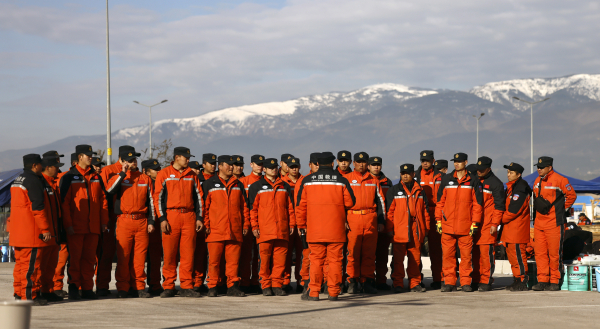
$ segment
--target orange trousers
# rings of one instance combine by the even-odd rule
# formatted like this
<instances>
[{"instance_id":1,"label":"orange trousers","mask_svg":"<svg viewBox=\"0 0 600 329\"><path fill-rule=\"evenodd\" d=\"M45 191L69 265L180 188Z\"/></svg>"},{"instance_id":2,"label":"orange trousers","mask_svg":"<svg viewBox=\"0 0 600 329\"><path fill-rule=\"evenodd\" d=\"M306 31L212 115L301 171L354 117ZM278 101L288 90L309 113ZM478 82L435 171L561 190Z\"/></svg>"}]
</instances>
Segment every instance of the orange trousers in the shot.
<instances>
[{"instance_id":1,"label":"orange trousers","mask_svg":"<svg viewBox=\"0 0 600 329\"><path fill-rule=\"evenodd\" d=\"M162 238L162 234L160 226L160 223L155 223L153 232L149 234L149 242L147 256L147 267L146 271L147 275L147 285L153 290L158 290L161 286L161 265L163 254Z\"/></svg>"},{"instance_id":2,"label":"orange trousers","mask_svg":"<svg viewBox=\"0 0 600 329\"><path fill-rule=\"evenodd\" d=\"M45 257L44 252L44 248L36 248L14 247L15 253L15 266L13 270L13 278L14 296L21 296L21 300L32 300L36 298L40 295L41 285L41 271L40 267L42 258Z\"/></svg>"},{"instance_id":3,"label":"orange trousers","mask_svg":"<svg viewBox=\"0 0 600 329\"><path fill-rule=\"evenodd\" d=\"M387 233L383 232L378 234L376 252L376 284L385 284L387 281L387 277L389 257L389 246L391 242L391 237Z\"/></svg>"},{"instance_id":4,"label":"orange trousers","mask_svg":"<svg viewBox=\"0 0 600 329\"><path fill-rule=\"evenodd\" d=\"M428 232L428 241L429 255L431 263L430 268L432 272L432 278L434 282L441 282L443 278L442 269L442 246L441 241L442 235L438 233L435 227L435 220L431 225L432 229Z\"/></svg>"},{"instance_id":5,"label":"orange trousers","mask_svg":"<svg viewBox=\"0 0 600 329\"><path fill-rule=\"evenodd\" d=\"M197 233L196 242L196 248L194 254L194 274L193 279L194 283L194 287L200 287L203 285L206 278L207 270L208 253L206 241L206 232L203 228L203 230Z\"/></svg>"},{"instance_id":6,"label":"orange trousers","mask_svg":"<svg viewBox=\"0 0 600 329\"><path fill-rule=\"evenodd\" d=\"M301 265L300 274L302 278L302 281L306 281L310 279L310 248L306 249L302 249L302 258Z\"/></svg>"},{"instance_id":7,"label":"orange trousers","mask_svg":"<svg viewBox=\"0 0 600 329\"><path fill-rule=\"evenodd\" d=\"M295 249L296 257L294 264L294 276L297 283L301 285L302 277L300 273L302 265L302 257L303 247L302 242L297 230L295 230L293 234L289 236L288 245L287 257L284 275L283 285L289 285L291 282L292 272L293 252Z\"/></svg>"},{"instance_id":8,"label":"orange trousers","mask_svg":"<svg viewBox=\"0 0 600 329\"><path fill-rule=\"evenodd\" d=\"M495 245L491 244L483 244L481 245L474 245L472 249L472 264L473 270L471 274L474 283L493 284L493 274L495 270Z\"/></svg>"},{"instance_id":9,"label":"orange trousers","mask_svg":"<svg viewBox=\"0 0 600 329\"><path fill-rule=\"evenodd\" d=\"M56 266L53 279L54 283L54 287L53 291L58 291L63 290L64 284L65 270L68 266L67 267L69 256L68 247L67 243L65 243L60 245L60 250L59 252L57 266Z\"/></svg>"},{"instance_id":10,"label":"orange trousers","mask_svg":"<svg viewBox=\"0 0 600 329\"><path fill-rule=\"evenodd\" d=\"M348 214L347 218L350 228L347 234L348 240L348 244L346 272L349 279L356 279L361 282L365 282L367 278L375 279L375 264L378 232L377 231L377 220L375 212L363 215L357 214Z\"/></svg>"},{"instance_id":11,"label":"orange trousers","mask_svg":"<svg viewBox=\"0 0 600 329\"><path fill-rule=\"evenodd\" d=\"M562 254L563 250L564 230L563 224L551 229L543 230L535 228L534 231L534 249L537 268L537 276L538 282L553 283L559 284L563 271Z\"/></svg>"},{"instance_id":12,"label":"orange trousers","mask_svg":"<svg viewBox=\"0 0 600 329\"><path fill-rule=\"evenodd\" d=\"M407 255L407 265L406 274L408 274L409 286L411 289L420 284L422 280L421 273L421 244L413 238L409 243L393 243L393 261L392 265L393 270L391 276L394 287L404 287L404 280L405 274L404 263L404 259Z\"/></svg>"},{"instance_id":13,"label":"orange trousers","mask_svg":"<svg viewBox=\"0 0 600 329\"><path fill-rule=\"evenodd\" d=\"M117 290L122 291L127 291L131 288L138 290L144 290L146 277L145 270L145 262L147 254L149 242L147 219L134 219L123 216L119 216L116 229L117 253L117 264L115 276ZM135 284L135 286L130 286L130 282Z\"/></svg>"},{"instance_id":14,"label":"orange trousers","mask_svg":"<svg viewBox=\"0 0 600 329\"><path fill-rule=\"evenodd\" d=\"M234 283L240 281L240 277L238 275L239 263L242 243L235 241L221 241L217 242L209 242L207 245L209 255L208 262L208 270L207 285L208 289L216 287L219 281L222 263L221 258L224 254L225 258L225 271L227 279L227 287L232 287Z\"/></svg>"},{"instance_id":15,"label":"orange trousers","mask_svg":"<svg viewBox=\"0 0 600 329\"><path fill-rule=\"evenodd\" d=\"M342 282L342 269L343 247L344 243L309 243L310 253L310 272L309 295L312 297L318 297L324 278L324 273L325 261L327 258L329 265L328 273L326 275L329 295L334 297L339 295L340 291L340 285Z\"/></svg>"},{"instance_id":16,"label":"orange trousers","mask_svg":"<svg viewBox=\"0 0 600 329\"><path fill-rule=\"evenodd\" d=\"M197 232L196 231L196 214L193 212L182 213L175 210L167 210L167 219L171 229L170 233L163 233L162 239L164 256L162 273L164 278L163 289L175 289L175 282L177 278L177 256L179 252L179 276L181 289L193 289L193 278L194 256Z\"/></svg>"},{"instance_id":17,"label":"orange trousers","mask_svg":"<svg viewBox=\"0 0 600 329\"><path fill-rule=\"evenodd\" d=\"M527 283L528 281L528 276L527 274L528 270L526 254L526 249L527 245L523 244L505 243L506 250L508 259L512 269L513 277L521 279L522 282Z\"/></svg>"},{"instance_id":18,"label":"orange trousers","mask_svg":"<svg viewBox=\"0 0 600 329\"><path fill-rule=\"evenodd\" d=\"M108 231L103 233L99 236L99 240L96 252L97 257L96 276L96 289L109 289L109 285L111 281L113 265L112 266L116 251L116 238L115 234L116 220L116 215L111 214L108 226Z\"/></svg>"},{"instance_id":19,"label":"orange trousers","mask_svg":"<svg viewBox=\"0 0 600 329\"><path fill-rule=\"evenodd\" d=\"M273 240L265 241L259 244L259 250L260 282L262 289L270 287L283 287L284 275L287 258L288 248L288 241L280 239L275 239Z\"/></svg>"},{"instance_id":20,"label":"orange trousers","mask_svg":"<svg viewBox=\"0 0 600 329\"><path fill-rule=\"evenodd\" d=\"M441 241L443 253L443 272L445 285L456 285L457 281L456 272L457 268L456 247L457 243L460 250L461 261L459 266L460 282L461 285L470 285L472 282L471 276L472 268L472 257L473 241L471 235L458 235L442 233Z\"/></svg>"},{"instance_id":21,"label":"orange trousers","mask_svg":"<svg viewBox=\"0 0 600 329\"><path fill-rule=\"evenodd\" d=\"M69 260L68 274L69 276L69 283L75 285L83 290L93 290L94 286L94 266L96 262L96 252L99 241L99 234L86 233L88 234L76 234L68 236Z\"/></svg>"},{"instance_id":22,"label":"orange trousers","mask_svg":"<svg viewBox=\"0 0 600 329\"><path fill-rule=\"evenodd\" d=\"M249 233L243 237L243 241L241 249L240 262L240 277L241 279L240 286L259 285L259 266L258 261L259 255L259 251L255 236L251 232L247 232Z\"/></svg>"},{"instance_id":23,"label":"orange trousers","mask_svg":"<svg viewBox=\"0 0 600 329\"><path fill-rule=\"evenodd\" d=\"M53 279L57 265L59 257L60 245L56 244L43 248L43 256L41 259L40 267L41 273L41 293L50 293L54 291L54 281Z\"/></svg>"}]
</instances>

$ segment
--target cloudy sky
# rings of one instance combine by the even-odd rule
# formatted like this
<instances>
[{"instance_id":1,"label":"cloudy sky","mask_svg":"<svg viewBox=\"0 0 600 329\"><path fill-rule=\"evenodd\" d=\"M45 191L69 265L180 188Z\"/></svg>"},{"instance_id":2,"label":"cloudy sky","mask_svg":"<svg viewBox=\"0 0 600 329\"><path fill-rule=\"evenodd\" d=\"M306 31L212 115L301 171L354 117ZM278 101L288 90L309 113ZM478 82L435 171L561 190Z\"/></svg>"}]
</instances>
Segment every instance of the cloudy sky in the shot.
<instances>
[{"instance_id":1,"label":"cloudy sky","mask_svg":"<svg viewBox=\"0 0 600 329\"><path fill-rule=\"evenodd\" d=\"M374 83L389 82L419 87L466 90L483 83L516 78L554 77L577 73L597 73L600 66L600 1L470 1L412 1L292 0L286 1L110 0L111 83L113 130L148 123L148 110L132 102L154 103L164 99L170 100L153 110L154 119L195 116L215 109L262 102L286 100L306 95L357 89ZM0 150L37 146L70 135L103 134L106 129L105 1L2 0L0 9Z\"/></svg>"}]
</instances>

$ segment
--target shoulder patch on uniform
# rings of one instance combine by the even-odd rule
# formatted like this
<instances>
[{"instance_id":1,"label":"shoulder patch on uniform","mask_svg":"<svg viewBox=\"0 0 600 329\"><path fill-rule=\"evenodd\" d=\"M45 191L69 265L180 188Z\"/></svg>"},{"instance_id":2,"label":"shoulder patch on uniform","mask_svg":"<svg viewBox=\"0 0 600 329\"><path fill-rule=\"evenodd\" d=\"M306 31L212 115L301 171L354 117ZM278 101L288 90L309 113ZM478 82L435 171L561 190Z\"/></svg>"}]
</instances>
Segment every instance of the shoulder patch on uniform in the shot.
<instances>
[{"instance_id":1,"label":"shoulder patch on uniform","mask_svg":"<svg viewBox=\"0 0 600 329\"><path fill-rule=\"evenodd\" d=\"M519 194L514 194L512 199L515 201L517 201L519 197Z\"/></svg>"},{"instance_id":2,"label":"shoulder patch on uniform","mask_svg":"<svg viewBox=\"0 0 600 329\"><path fill-rule=\"evenodd\" d=\"M567 184L566 187L569 192L570 190L571 192L572 188L571 184Z\"/></svg>"}]
</instances>

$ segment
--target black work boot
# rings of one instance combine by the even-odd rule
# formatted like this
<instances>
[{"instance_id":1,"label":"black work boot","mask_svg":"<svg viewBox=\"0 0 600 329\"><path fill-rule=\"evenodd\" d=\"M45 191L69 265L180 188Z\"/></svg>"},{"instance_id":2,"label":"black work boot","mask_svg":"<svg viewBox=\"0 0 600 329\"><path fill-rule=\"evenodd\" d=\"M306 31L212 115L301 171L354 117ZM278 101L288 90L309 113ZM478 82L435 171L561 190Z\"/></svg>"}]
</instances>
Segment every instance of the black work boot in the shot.
<instances>
[{"instance_id":1,"label":"black work boot","mask_svg":"<svg viewBox=\"0 0 600 329\"><path fill-rule=\"evenodd\" d=\"M262 290L263 296L273 296L274 294L273 289L271 287L267 287Z\"/></svg>"},{"instance_id":2,"label":"black work boot","mask_svg":"<svg viewBox=\"0 0 600 329\"><path fill-rule=\"evenodd\" d=\"M526 283L521 281L521 279L519 278L517 283L514 284L510 291L528 291L528 287Z\"/></svg>"},{"instance_id":3,"label":"black work boot","mask_svg":"<svg viewBox=\"0 0 600 329\"><path fill-rule=\"evenodd\" d=\"M149 289L148 292L150 295L155 296L160 296L161 293L165 291L164 290L162 287L160 287L156 289Z\"/></svg>"},{"instance_id":4,"label":"black work boot","mask_svg":"<svg viewBox=\"0 0 600 329\"><path fill-rule=\"evenodd\" d=\"M211 288L209 288L208 291L207 296L210 297L217 297L218 295L218 289L215 287Z\"/></svg>"},{"instance_id":5,"label":"black work boot","mask_svg":"<svg viewBox=\"0 0 600 329\"><path fill-rule=\"evenodd\" d=\"M277 287L273 287L272 290L275 296L287 296L288 294L283 288ZM263 291L264 293L264 290Z\"/></svg>"},{"instance_id":6,"label":"black work boot","mask_svg":"<svg viewBox=\"0 0 600 329\"><path fill-rule=\"evenodd\" d=\"M359 290L358 288L358 284L356 280L357 279L351 278L353 279L349 279L348 288L347 292L349 293L347 294L357 294Z\"/></svg>"},{"instance_id":7,"label":"black work boot","mask_svg":"<svg viewBox=\"0 0 600 329\"><path fill-rule=\"evenodd\" d=\"M321 286L321 288L320 292L323 293L327 293L328 285L327 286L327 281L324 281Z\"/></svg>"},{"instance_id":8,"label":"black work boot","mask_svg":"<svg viewBox=\"0 0 600 329\"><path fill-rule=\"evenodd\" d=\"M531 288L533 289L531 290L538 291L544 291L548 285L550 283L544 282L539 282Z\"/></svg>"},{"instance_id":9,"label":"black work boot","mask_svg":"<svg viewBox=\"0 0 600 329\"><path fill-rule=\"evenodd\" d=\"M138 297L141 298L149 298L153 297L149 293L144 290L138 290Z\"/></svg>"},{"instance_id":10,"label":"black work boot","mask_svg":"<svg viewBox=\"0 0 600 329\"><path fill-rule=\"evenodd\" d=\"M81 298L83 299L87 299L94 300L98 299L97 295L95 294L93 290L82 290L81 293Z\"/></svg>"},{"instance_id":11,"label":"black work boot","mask_svg":"<svg viewBox=\"0 0 600 329\"><path fill-rule=\"evenodd\" d=\"M400 286L395 286L397 287L393 287L393 293L395 294L402 293L404 292L404 288Z\"/></svg>"},{"instance_id":12,"label":"black work boot","mask_svg":"<svg viewBox=\"0 0 600 329\"><path fill-rule=\"evenodd\" d=\"M130 298L138 298L138 294L136 289L132 287L130 287L128 291L128 294Z\"/></svg>"},{"instance_id":13,"label":"black work boot","mask_svg":"<svg viewBox=\"0 0 600 329\"><path fill-rule=\"evenodd\" d=\"M306 280L304 281L303 282L303 291L301 296L301 300L308 300L309 294L309 284L310 280Z\"/></svg>"},{"instance_id":14,"label":"black work boot","mask_svg":"<svg viewBox=\"0 0 600 329\"><path fill-rule=\"evenodd\" d=\"M262 293L262 289L260 285L250 285L248 291L253 294L260 294Z\"/></svg>"},{"instance_id":15,"label":"black work boot","mask_svg":"<svg viewBox=\"0 0 600 329\"><path fill-rule=\"evenodd\" d=\"M513 283L512 283L504 288L507 289L505 290L512 291L513 287L517 284L521 282L521 279L516 277L513 278Z\"/></svg>"},{"instance_id":16,"label":"black work boot","mask_svg":"<svg viewBox=\"0 0 600 329\"><path fill-rule=\"evenodd\" d=\"M477 282L472 282L474 283L470 283L472 284L470 285L473 291L478 290L480 284Z\"/></svg>"},{"instance_id":17,"label":"black work boot","mask_svg":"<svg viewBox=\"0 0 600 329\"><path fill-rule=\"evenodd\" d=\"M217 286L217 290L218 294L222 295L227 294L227 291L228 289L226 284L222 284L224 285L219 285Z\"/></svg>"},{"instance_id":18,"label":"black work boot","mask_svg":"<svg viewBox=\"0 0 600 329\"><path fill-rule=\"evenodd\" d=\"M442 287L442 282L436 281L435 281L430 284L430 289L433 290L441 289Z\"/></svg>"},{"instance_id":19,"label":"black work boot","mask_svg":"<svg viewBox=\"0 0 600 329\"><path fill-rule=\"evenodd\" d=\"M239 282L235 282L233 286L228 288L227 292L227 296L236 297L244 297L246 296L244 292L239 289Z\"/></svg>"},{"instance_id":20,"label":"black work boot","mask_svg":"<svg viewBox=\"0 0 600 329\"><path fill-rule=\"evenodd\" d=\"M378 292L374 285L374 279L370 278L367 278L365 282L363 288L363 292L367 294L377 294Z\"/></svg>"},{"instance_id":21,"label":"black work boot","mask_svg":"<svg viewBox=\"0 0 600 329\"><path fill-rule=\"evenodd\" d=\"M180 296L183 297L197 298L201 297L201 293L199 292L197 292L192 289L182 289L180 292Z\"/></svg>"},{"instance_id":22,"label":"black work boot","mask_svg":"<svg viewBox=\"0 0 600 329\"><path fill-rule=\"evenodd\" d=\"M479 293L480 292L492 291L492 285L490 284L486 284L480 283L478 289Z\"/></svg>"},{"instance_id":23,"label":"black work boot","mask_svg":"<svg viewBox=\"0 0 600 329\"><path fill-rule=\"evenodd\" d=\"M175 297L176 293L177 295L177 290L173 289L165 289L160 295L161 298L168 298Z\"/></svg>"},{"instance_id":24,"label":"black work boot","mask_svg":"<svg viewBox=\"0 0 600 329\"><path fill-rule=\"evenodd\" d=\"M297 294L301 294L303 292L304 288L301 282L296 282L296 287L295 291Z\"/></svg>"},{"instance_id":25,"label":"black work boot","mask_svg":"<svg viewBox=\"0 0 600 329\"><path fill-rule=\"evenodd\" d=\"M319 301L319 296L315 297L308 296L306 300L311 301Z\"/></svg>"},{"instance_id":26,"label":"black work boot","mask_svg":"<svg viewBox=\"0 0 600 329\"><path fill-rule=\"evenodd\" d=\"M550 283L545 287L544 291L559 291L561 290L559 284L555 283Z\"/></svg>"},{"instance_id":27,"label":"black work boot","mask_svg":"<svg viewBox=\"0 0 600 329\"><path fill-rule=\"evenodd\" d=\"M105 297L110 295L111 294L109 289L97 289L96 291L96 295L99 297Z\"/></svg>"},{"instance_id":28,"label":"black work boot","mask_svg":"<svg viewBox=\"0 0 600 329\"><path fill-rule=\"evenodd\" d=\"M63 290L56 290L58 291L54 291L54 295L55 294L60 297L65 298L68 296L67 292Z\"/></svg>"},{"instance_id":29,"label":"black work boot","mask_svg":"<svg viewBox=\"0 0 600 329\"><path fill-rule=\"evenodd\" d=\"M331 301L336 301L338 300L338 296L328 296L328 300Z\"/></svg>"},{"instance_id":30,"label":"black work boot","mask_svg":"<svg viewBox=\"0 0 600 329\"><path fill-rule=\"evenodd\" d=\"M290 284L286 284L288 285L284 285L280 288L285 292L286 292L286 295L292 292L293 290Z\"/></svg>"},{"instance_id":31,"label":"black work boot","mask_svg":"<svg viewBox=\"0 0 600 329\"><path fill-rule=\"evenodd\" d=\"M472 286L470 285L464 285L461 287L463 292L473 292L474 290Z\"/></svg>"},{"instance_id":32,"label":"black work boot","mask_svg":"<svg viewBox=\"0 0 600 329\"><path fill-rule=\"evenodd\" d=\"M376 288L379 290L388 291L392 290L392 287L385 283L380 283L376 285Z\"/></svg>"},{"instance_id":33,"label":"black work boot","mask_svg":"<svg viewBox=\"0 0 600 329\"><path fill-rule=\"evenodd\" d=\"M42 297L48 301L49 302L59 302L64 300L64 298L59 296L54 293L42 293Z\"/></svg>"},{"instance_id":34,"label":"black work boot","mask_svg":"<svg viewBox=\"0 0 600 329\"><path fill-rule=\"evenodd\" d=\"M123 290L119 290L117 293L117 298L129 298L129 296L128 292Z\"/></svg>"},{"instance_id":35,"label":"black work boot","mask_svg":"<svg viewBox=\"0 0 600 329\"><path fill-rule=\"evenodd\" d=\"M32 300L33 302L33 306L43 306L48 305L48 301L45 299L39 296Z\"/></svg>"},{"instance_id":36,"label":"black work boot","mask_svg":"<svg viewBox=\"0 0 600 329\"><path fill-rule=\"evenodd\" d=\"M71 300L81 300L81 297L79 292L79 288L74 284L69 284L68 289L68 299Z\"/></svg>"},{"instance_id":37,"label":"black work boot","mask_svg":"<svg viewBox=\"0 0 600 329\"><path fill-rule=\"evenodd\" d=\"M411 292L424 292L426 291L426 287L425 289L422 285L418 285L416 286L412 288L411 287Z\"/></svg>"},{"instance_id":38,"label":"black work boot","mask_svg":"<svg viewBox=\"0 0 600 329\"><path fill-rule=\"evenodd\" d=\"M16 300L21 300L21 296L14 294L15 301Z\"/></svg>"},{"instance_id":39,"label":"black work boot","mask_svg":"<svg viewBox=\"0 0 600 329\"><path fill-rule=\"evenodd\" d=\"M450 292L457 291L457 289L456 285L452 285L444 284L441 289L441 292Z\"/></svg>"},{"instance_id":40,"label":"black work boot","mask_svg":"<svg viewBox=\"0 0 600 329\"><path fill-rule=\"evenodd\" d=\"M346 290L347 292L347 288L345 284L344 283L343 281L341 284L340 282L340 291L339 295L343 295Z\"/></svg>"}]
</instances>

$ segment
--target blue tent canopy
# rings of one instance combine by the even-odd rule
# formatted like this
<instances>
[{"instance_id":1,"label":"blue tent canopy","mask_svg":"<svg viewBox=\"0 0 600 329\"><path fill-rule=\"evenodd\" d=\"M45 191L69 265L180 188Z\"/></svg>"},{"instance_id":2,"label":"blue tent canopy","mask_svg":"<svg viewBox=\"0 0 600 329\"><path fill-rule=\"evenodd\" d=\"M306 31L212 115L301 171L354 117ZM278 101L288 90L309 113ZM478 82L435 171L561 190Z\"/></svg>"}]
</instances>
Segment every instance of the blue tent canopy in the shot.
<instances>
[{"instance_id":1,"label":"blue tent canopy","mask_svg":"<svg viewBox=\"0 0 600 329\"><path fill-rule=\"evenodd\" d=\"M23 169L16 169L7 171L3 172L0 172L0 206L5 206L9 204L11 200L10 189L10 185L11 187L13 181L23 172Z\"/></svg>"},{"instance_id":2,"label":"blue tent canopy","mask_svg":"<svg viewBox=\"0 0 600 329\"><path fill-rule=\"evenodd\" d=\"M600 185L600 176L594 179L590 180L590 182L597 183L599 183Z\"/></svg>"},{"instance_id":3,"label":"blue tent canopy","mask_svg":"<svg viewBox=\"0 0 600 329\"><path fill-rule=\"evenodd\" d=\"M600 194L600 182L586 181L566 176L566 175L557 172L568 179L570 183L573 187L576 192L581 193L587 193ZM540 176L535 172L531 174L524 177L523 178L529 185L533 187L534 181Z\"/></svg>"}]
</instances>

